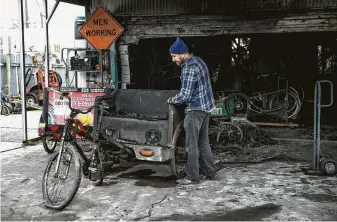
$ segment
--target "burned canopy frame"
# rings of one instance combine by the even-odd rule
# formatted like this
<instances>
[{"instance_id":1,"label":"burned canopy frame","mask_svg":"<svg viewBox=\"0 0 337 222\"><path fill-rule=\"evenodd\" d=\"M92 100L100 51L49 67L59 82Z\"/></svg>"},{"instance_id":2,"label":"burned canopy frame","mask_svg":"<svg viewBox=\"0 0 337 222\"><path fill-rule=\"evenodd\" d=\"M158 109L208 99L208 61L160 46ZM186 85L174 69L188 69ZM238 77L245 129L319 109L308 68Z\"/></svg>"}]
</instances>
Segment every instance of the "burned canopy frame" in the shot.
<instances>
[{"instance_id":1,"label":"burned canopy frame","mask_svg":"<svg viewBox=\"0 0 337 222\"><path fill-rule=\"evenodd\" d=\"M25 53L24 28L24 5L23 0L18 0L19 8L19 13L20 33L21 37L20 44L21 48L20 49L20 62L21 80L25 79L24 75L25 73ZM21 81L21 88L22 108L22 123L23 135L22 140L24 144L27 140L27 112L26 107L27 109L26 102L25 82L26 81Z\"/></svg>"},{"instance_id":2,"label":"burned canopy frame","mask_svg":"<svg viewBox=\"0 0 337 222\"><path fill-rule=\"evenodd\" d=\"M50 16L48 16L48 0L45 0L45 8L46 24L45 28L46 40L46 48L45 65L46 75L50 74L49 73L49 23L52 17L60 2L60 0L57 0L51 12ZM46 88L49 87L49 78L47 77L46 76L45 81Z\"/></svg>"},{"instance_id":3,"label":"burned canopy frame","mask_svg":"<svg viewBox=\"0 0 337 222\"><path fill-rule=\"evenodd\" d=\"M47 75L45 78L45 86L47 86L43 89L44 93L43 102L44 104L48 104L48 97L49 77L49 23L52 17L60 2L60 0L57 0L56 3L55 3L50 15L48 15L48 0L46 0L44 1L45 5L45 11L46 21L45 30L46 44L45 49L46 47L45 60L45 71L45 75ZM48 109L44 108L46 107L44 105L42 116L46 125L45 127L48 127L48 121L46 121L48 118Z\"/></svg>"},{"instance_id":4,"label":"burned canopy frame","mask_svg":"<svg viewBox=\"0 0 337 222\"><path fill-rule=\"evenodd\" d=\"M21 35L20 43L21 47L20 56L20 63L21 79L24 79L25 69L25 41L24 20L24 5L23 0L18 0L19 9L20 37ZM25 81L21 81L21 85L22 111L22 125L23 133L22 140L24 144L27 143L28 139L27 132L27 107L26 100ZM50 20L52 17L60 1L61 0L57 0L54 6L50 16L48 16L48 13L47 0L45 0L45 4L46 24L46 57L45 70L49 70L49 32L48 27ZM48 87L49 83L48 78L47 76L46 80L46 87ZM48 72L46 72L47 74L48 75Z\"/></svg>"}]
</instances>

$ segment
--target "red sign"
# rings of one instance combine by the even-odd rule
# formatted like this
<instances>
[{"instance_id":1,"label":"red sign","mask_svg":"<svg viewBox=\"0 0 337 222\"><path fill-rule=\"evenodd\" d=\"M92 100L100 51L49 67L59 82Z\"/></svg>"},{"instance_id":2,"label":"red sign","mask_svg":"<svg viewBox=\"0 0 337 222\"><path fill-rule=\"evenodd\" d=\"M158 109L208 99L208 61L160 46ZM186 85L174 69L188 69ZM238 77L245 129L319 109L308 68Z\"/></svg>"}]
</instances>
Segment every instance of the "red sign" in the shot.
<instances>
[{"instance_id":1,"label":"red sign","mask_svg":"<svg viewBox=\"0 0 337 222\"><path fill-rule=\"evenodd\" d=\"M124 30L122 26L106 11L102 7L98 7L96 10L89 18L86 22L81 28L79 32L91 45L97 49L108 49L113 42L121 35Z\"/></svg>"},{"instance_id":2,"label":"red sign","mask_svg":"<svg viewBox=\"0 0 337 222\"><path fill-rule=\"evenodd\" d=\"M60 94L53 91L49 91L48 115L48 124L65 125L65 120L69 117L70 111L68 104L69 104L69 100L66 98L60 99ZM103 96L105 93L82 92L69 92L70 97L72 102L71 107L76 109L85 110L89 108L94 105L95 99L98 96ZM76 118L80 120L83 125L93 126L94 109L90 113L86 114L79 114Z\"/></svg>"}]
</instances>

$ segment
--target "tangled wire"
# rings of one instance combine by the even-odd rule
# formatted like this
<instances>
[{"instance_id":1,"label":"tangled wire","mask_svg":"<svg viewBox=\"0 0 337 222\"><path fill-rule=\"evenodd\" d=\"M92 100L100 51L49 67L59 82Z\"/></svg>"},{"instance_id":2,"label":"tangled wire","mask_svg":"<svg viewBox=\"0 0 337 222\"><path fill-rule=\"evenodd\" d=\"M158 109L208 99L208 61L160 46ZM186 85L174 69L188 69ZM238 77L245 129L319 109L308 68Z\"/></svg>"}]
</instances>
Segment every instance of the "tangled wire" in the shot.
<instances>
[{"instance_id":1,"label":"tangled wire","mask_svg":"<svg viewBox=\"0 0 337 222\"><path fill-rule=\"evenodd\" d=\"M216 157L221 162L250 162L252 163L264 161L275 158L276 156L280 155L279 142L280 141L272 140L267 131L257 126L245 119L228 122L218 119L217 124L210 128L209 136L211 147L212 147Z\"/></svg>"}]
</instances>

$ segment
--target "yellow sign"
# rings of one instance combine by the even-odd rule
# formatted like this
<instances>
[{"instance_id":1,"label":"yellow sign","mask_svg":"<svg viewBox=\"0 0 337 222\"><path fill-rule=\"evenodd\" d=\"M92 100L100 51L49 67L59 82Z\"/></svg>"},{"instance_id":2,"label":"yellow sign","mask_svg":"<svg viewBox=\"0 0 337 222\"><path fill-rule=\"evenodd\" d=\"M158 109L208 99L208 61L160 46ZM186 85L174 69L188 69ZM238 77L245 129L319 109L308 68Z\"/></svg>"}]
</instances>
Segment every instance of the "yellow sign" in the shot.
<instances>
[{"instance_id":1,"label":"yellow sign","mask_svg":"<svg viewBox=\"0 0 337 222\"><path fill-rule=\"evenodd\" d=\"M106 11L102 7L98 7L96 10L82 26L79 32L94 48L99 49L108 49L113 42L121 35L124 30L122 26Z\"/></svg>"}]
</instances>

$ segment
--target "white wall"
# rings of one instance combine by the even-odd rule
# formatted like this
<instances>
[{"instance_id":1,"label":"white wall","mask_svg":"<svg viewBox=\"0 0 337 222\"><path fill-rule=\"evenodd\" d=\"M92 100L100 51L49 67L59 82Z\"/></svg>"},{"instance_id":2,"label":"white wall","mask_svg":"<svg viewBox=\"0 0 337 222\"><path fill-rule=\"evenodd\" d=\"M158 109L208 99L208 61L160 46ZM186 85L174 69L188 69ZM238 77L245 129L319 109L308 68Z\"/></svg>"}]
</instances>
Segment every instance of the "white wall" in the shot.
<instances>
[{"instance_id":1,"label":"white wall","mask_svg":"<svg viewBox=\"0 0 337 222\"><path fill-rule=\"evenodd\" d=\"M66 3L60 3L50 22L49 28L50 38L50 45L59 44L61 48L70 47L74 47L75 43L74 36L74 23L76 16L85 16L85 11L84 7L74 5ZM4 40L4 53L8 53L8 36L11 36L12 42L12 52L15 52L15 45L16 47L16 51L20 51L19 19L19 15L18 0L12 0L8 1L4 0L0 0L0 34ZM31 47L38 51L43 51L45 44L45 35L44 28L41 28L41 18L40 13L44 13L44 0L27 0L28 4L28 13L30 28L25 28L25 36L26 52ZM48 0L48 7L50 13L55 3L55 0ZM54 46L50 48L53 50Z\"/></svg>"}]
</instances>

